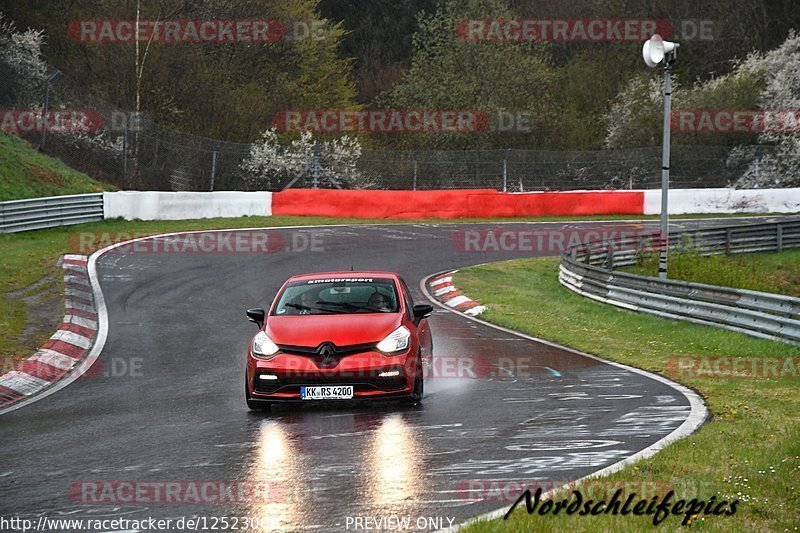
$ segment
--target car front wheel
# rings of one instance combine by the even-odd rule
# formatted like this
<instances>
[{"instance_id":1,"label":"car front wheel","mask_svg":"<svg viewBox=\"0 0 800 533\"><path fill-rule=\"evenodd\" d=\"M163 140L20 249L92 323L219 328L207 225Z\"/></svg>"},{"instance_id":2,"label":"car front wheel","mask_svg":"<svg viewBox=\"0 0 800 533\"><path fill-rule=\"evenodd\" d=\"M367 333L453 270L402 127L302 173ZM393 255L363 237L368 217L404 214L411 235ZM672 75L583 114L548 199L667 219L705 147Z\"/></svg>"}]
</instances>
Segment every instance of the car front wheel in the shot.
<instances>
[{"instance_id":1,"label":"car front wheel","mask_svg":"<svg viewBox=\"0 0 800 533\"><path fill-rule=\"evenodd\" d=\"M422 361L421 356L418 356L416 367L416 371L414 385L410 398L410 403L414 405L420 404L422 401L424 393L424 370L422 366Z\"/></svg>"}]
</instances>

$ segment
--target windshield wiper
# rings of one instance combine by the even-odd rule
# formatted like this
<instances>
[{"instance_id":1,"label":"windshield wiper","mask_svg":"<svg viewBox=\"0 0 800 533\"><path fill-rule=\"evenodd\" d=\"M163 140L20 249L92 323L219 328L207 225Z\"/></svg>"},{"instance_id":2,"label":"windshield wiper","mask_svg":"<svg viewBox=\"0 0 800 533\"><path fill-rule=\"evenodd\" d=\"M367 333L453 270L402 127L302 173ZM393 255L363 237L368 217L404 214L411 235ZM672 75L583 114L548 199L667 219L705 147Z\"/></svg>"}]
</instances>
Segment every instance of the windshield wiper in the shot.
<instances>
[{"instance_id":1,"label":"windshield wiper","mask_svg":"<svg viewBox=\"0 0 800 533\"><path fill-rule=\"evenodd\" d=\"M301 310L306 310L308 311L315 310L333 314L347 314L343 311L331 309L327 309L319 307L313 307L305 306L301 304L288 303L283 305L286 307L290 307ZM327 303L325 302L316 302L319 303Z\"/></svg>"},{"instance_id":2,"label":"windshield wiper","mask_svg":"<svg viewBox=\"0 0 800 533\"><path fill-rule=\"evenodd\" d=\"M379 308L375 307L367 306L361 306L357 305L347 302L318 302L326 305L330 305L340 307L344 307L349 309L358 310L364 310L376 312L391 312L389 311L384 311Z\"/></svg>"}]
</instances>

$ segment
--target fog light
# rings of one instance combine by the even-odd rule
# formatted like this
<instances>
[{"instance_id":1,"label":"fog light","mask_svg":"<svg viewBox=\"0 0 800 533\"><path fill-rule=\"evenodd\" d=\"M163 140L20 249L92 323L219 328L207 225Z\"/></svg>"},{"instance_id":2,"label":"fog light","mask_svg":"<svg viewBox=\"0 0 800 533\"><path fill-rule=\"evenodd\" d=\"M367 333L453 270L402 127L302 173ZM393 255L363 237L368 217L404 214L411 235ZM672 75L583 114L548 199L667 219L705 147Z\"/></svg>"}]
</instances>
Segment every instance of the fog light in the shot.
<instances>
[{"instance_id":1,"label":"fog light","mask_svg":"<svg viewBox=\"0 0 800 533\"><path fill-rule=\"evenodd\" d=\"M378 376L383 378L388 377L397 377L401 374L399 370L393 370L391 371L385 371L378 374Z\"/></svg>"},{"instance_id":2,"label":"fog light","mask_svg":"<svg viewBox=\"0 0 800 533\"><path fill-rule=\"evenodd\" d=\"M272 374L260 374L259 377L259 379L264 380L277 380L278 378L276 375Z\"/></svg>"}]
</instances>

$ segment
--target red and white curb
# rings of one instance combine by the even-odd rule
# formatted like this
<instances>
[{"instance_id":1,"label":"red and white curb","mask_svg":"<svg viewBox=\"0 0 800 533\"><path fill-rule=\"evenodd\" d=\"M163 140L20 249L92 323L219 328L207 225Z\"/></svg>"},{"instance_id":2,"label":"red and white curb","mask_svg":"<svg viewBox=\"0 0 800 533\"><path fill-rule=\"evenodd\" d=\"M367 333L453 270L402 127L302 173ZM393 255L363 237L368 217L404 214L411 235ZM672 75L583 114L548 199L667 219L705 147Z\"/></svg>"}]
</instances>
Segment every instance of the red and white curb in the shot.
<instances>
[{"instance_id":1,"label":"red and white curb","mask_svg":"<svg viewBox=\"0 0 800 533\"><path fill-rule=\"evenodd\" d=\"M37 352L17 365L16 369L0 376L0 408L4 407L31 396L53 385L68 376L85 360L94 341L98 327L98 317L87 268L87 257L80 255L64 255L63 260L65 302L65 315L59 328Z\"/></svg>"},{"instance_id":2,"label":"red and white curb","mask_svg":"<svg viewBox=\"0 0 800 533\"><path fill-rule=\"evenodd\" d=\"M456 270L450 272L438 275L430 280L429 285L431 293L435 299L447 306L470 316L477 316L484 312L487 308L463 294L452 284L452 275L458 271Z\"/></svg>"}]
</instances>

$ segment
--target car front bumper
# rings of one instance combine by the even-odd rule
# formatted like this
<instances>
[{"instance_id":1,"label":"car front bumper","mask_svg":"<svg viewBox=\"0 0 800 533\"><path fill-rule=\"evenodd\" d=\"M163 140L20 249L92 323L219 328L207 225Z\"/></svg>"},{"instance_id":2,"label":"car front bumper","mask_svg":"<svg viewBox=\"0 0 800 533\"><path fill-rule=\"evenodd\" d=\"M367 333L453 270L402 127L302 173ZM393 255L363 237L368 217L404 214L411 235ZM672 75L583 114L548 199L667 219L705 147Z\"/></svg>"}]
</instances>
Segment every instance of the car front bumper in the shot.
<instances>
[{"instance_id":1,"label":"car front bumper","mask_svg":"<svg viewBox=\"0 0 800 533\"><path fill-rule=\"evenodd\" d=\"M320 366L312 359L304 356L280 353L272 360L264 360L248 355L248 385L251 399L271 401L316 401L314 400L302 400L300 390L304 386L326 385L330 386L349 385L353 386L353 399L373 399L409 396L413 389L417 363L407 353L393 356L385 356L377 352L371 351L347 356L329 364ZM397 372L397 376L380 376L386 372ZM265 375L273 376L273 379L261 379Z\"/></svg>"}]
</instances>

